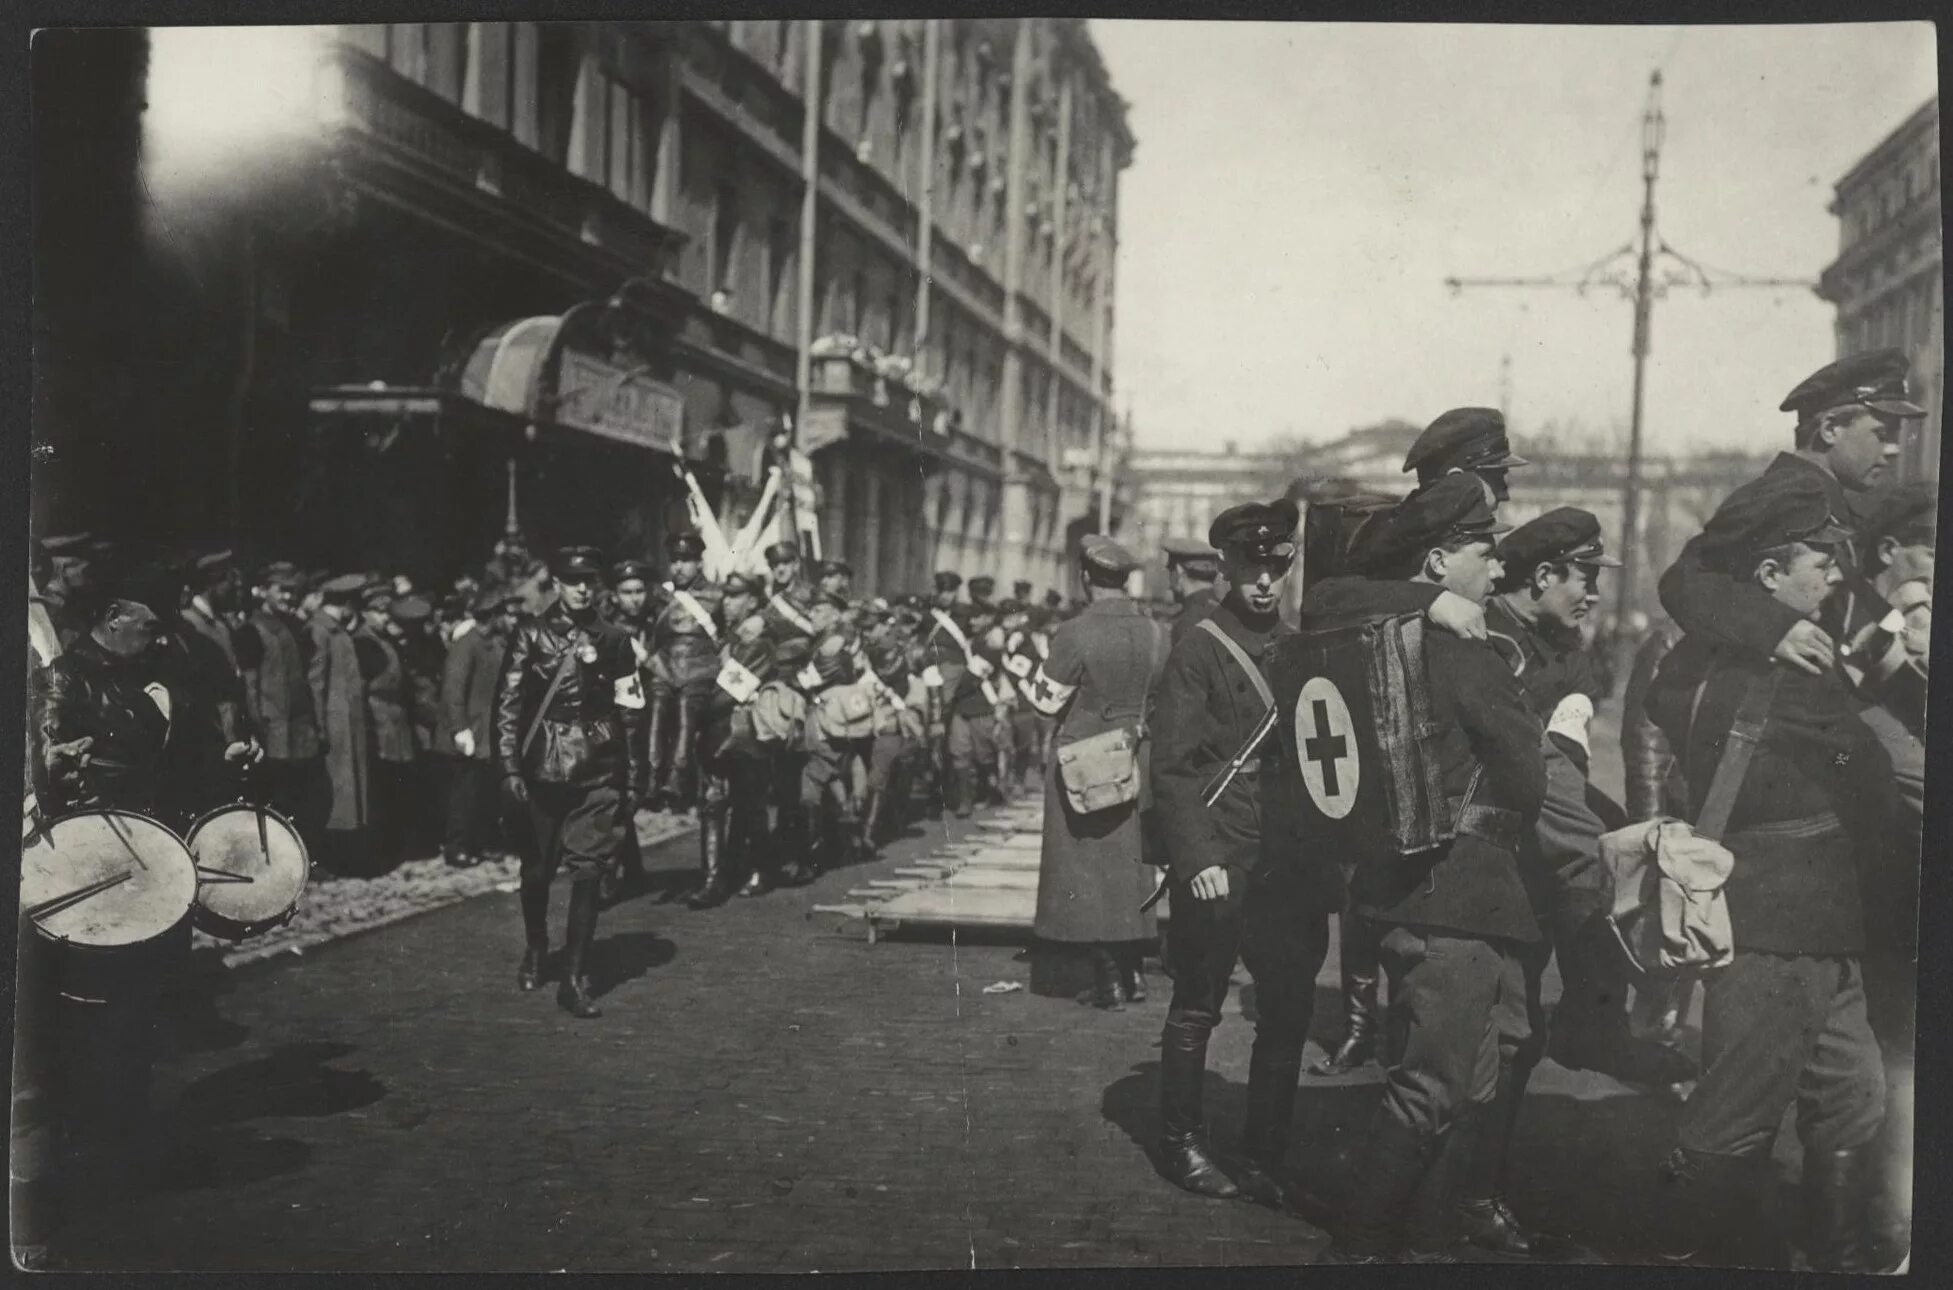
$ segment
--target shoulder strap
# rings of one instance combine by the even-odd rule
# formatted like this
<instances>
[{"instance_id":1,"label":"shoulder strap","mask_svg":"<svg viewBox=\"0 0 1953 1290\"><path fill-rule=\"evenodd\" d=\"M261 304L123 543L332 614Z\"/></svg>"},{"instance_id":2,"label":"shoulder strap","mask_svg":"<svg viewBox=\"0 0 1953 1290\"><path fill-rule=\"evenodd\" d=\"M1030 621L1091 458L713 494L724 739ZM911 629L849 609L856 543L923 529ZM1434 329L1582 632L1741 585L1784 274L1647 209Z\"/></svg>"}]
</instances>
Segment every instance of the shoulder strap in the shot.
<instances>
[{"instance_id":1,"label":"shoulder strap","mask_svg":"<svg viewBox=\"0 0 1953 1290\"><path fill-rule=\"evenodd\" d=\"M1769 711L1783 674L1773 666L1770 671L1751 680L1737 711L1694 829L1698 836L1719 840L1725 832L1733 805L1767 721Z\"/></svg>"},{"instance_id":2,"label":"shoulder strap","mask_svg":"<svg viewBox=\"0 0 1953 1290\"><path fill-rule=\"evenodd\" d=\"M571 646L564 654L526 731L521 748L521 754L525 757L533 742L552 701L574 668L577 651L580 646L574 639Z\"/></svg>"},{"instance_id":3,"label":"shoulder strap","mask_svg":"<svg viewBox=\"0 0 1953 1290\"><path fill-rule=\"evenodd\" d=\"M796 609L788 599L777 591L769 594L769 605L803 631L811 634L814 629L811 620Z\"/></svg>"},{"instance_id":4,"label":"shoulder strap","mask_svg":"<svg viewBox=\"0 0 1953 1290\"><path fill-rule=\"evenodd\" d=\"M1210 618L1204 618L1197 623L1197 628L1206 632L1219 642L1245 672L1266 706L1272 709L1275 705L1275 700L1271 689L1259 669L1239 644L1229 636Z\"/></svg>"},{"instance_id":5,"label":"shoulder strap","mask_svg":"<svg viewBox=\"0 0 1953 1290\"><path fill-rule=\"evenodd\" d=\"M716 643L718 639L717 629L711 618L698 601L688 590L673 588L672 593L675 600L702 626L708 637Z\"/></svg>"}]
</instances>

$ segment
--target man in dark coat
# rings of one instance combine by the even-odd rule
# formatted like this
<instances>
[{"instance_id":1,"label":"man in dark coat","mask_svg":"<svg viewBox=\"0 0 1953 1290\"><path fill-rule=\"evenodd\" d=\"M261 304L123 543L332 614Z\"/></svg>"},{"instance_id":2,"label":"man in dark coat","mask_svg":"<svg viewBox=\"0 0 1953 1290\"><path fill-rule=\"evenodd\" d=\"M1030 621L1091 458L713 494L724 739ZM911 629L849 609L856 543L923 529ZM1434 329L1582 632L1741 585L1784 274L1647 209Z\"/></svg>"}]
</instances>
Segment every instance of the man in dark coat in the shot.
<instances>
[{"instance_id":1,"label":"man in dark coat","mask_svg":"<svg viewBox=\"0 0 1953 1290\"><path fill-rule=\"evenodd\" d=\"M1175 645L1221 601L1221 591L1216 585L1221 572L1218 554L1211 546L1190 539L1168 538L1162 544L1166 559L1169 587L1177 608L1171 623L1170 636Z\"/></svg>"},{"instance_id":2,"label":"man in dark coat","mask_svg":"<svg viewBox=\"0 0 1953 1290\"><path fill-rule=\"evenodd\" d=\"M1384 1095L1354 1181L1342 1229L1322 1259L1329 1263L1384 1262L1402 1253L1400 1225L1458 1122L1485 1113L1497 1100L1500 1073L1528 1038L1525 948L1543 940L1521 864L1521 842L1536 822L1545 787L1540 724L1511 673L1490 646L1436 632L1425 634L1430 717L1437 727L1436 755L1446 797L1474 808L1466 828L1437 848L1400 855L1380 836L1354 859L1350 880L1353 908L1382 927L1380 954L1391 984ZM1492 547L1499 532L1486 485L1467 473L1442 477L1418 491L1366 531L1357 554L1373 578L1416 581L1482 603L1501 568ZM1304 634L1398 613L1391 597L1366 594L1365 584L1337 578L1314 587L1304 606ZM1349 732L1372 765L1387 764L1374 730L1357 725Z\"/></svg>"},{"instance_id":3,"label":"man in dark coat","mask_svg":"<svg viewBox=\"0 0 1953 1290\"><path fill-rule=\"evenodd\" d=\"M510 636L514 630L516 598L511 590L496 585L476 593L470 617L459 623L444 662L441 683L441 704L435 744L451 762L443 854L449 866L467 868L479 864L492 828L496 769L492 756L495 693Z\"/></svg>"},{"instance_id":4,"label":"man in dark coat","mask_svg":"<svg viewBox=\"0 0 1953 1290\"><path fill-rule=\"evenodd\" d=\"M1339 885L1293 832L1294 819L1273 800L1281 791L1281 741L1269 732L1210 807L1207 792L1267 716L1273 701L1260 667L1271 644L1286 632L1279 615L1281 588L1292 567L1297 508L1290 500L1234 506L1216 518L1208 535L1228 579L1228 594L1172 648L1156 694L1151 772L1153 807L1173 910L1165 947L1174 989L1161 1040L1162 1153L1168 1179L1197 1194L1227 1198L1240 1190L1206 1153L1202 1095L1209 1035L1219 1022L1237 957L1244 959L1255 982L1257 1017L1242 1138L1250 1193L1263 1200L1277 1200L1318 973L1327 949L1327 916L1338 905Z\"/></svg>"},{"instance_id":5,"label":"man in dark coat","mask_svg":"<svg viewBox=\"0 0 1953 1290\"><path fill-rule=\"evenodd\" d=\"M1803 1151L1803 1202L1796 1226L1806 1265L1819 1271L1871 1271L1864 1242L1870 1148L1883 1118L1885 1087L1879 1048L1869 1024L1862 957L1869 941L1861 886L1908 845L1890 760L1834 669L1812 673L1689 632L1662 664L1649 705L1679 754L1693 802L1704 804L1742 710L1764 704L1750 764L1735 791L1722 841L1736 861L1724 888L1734 960L1704 978L1702 1075L1681 1114L1663 1177L1668 1222L1662 1235L1665 1255L1722 1261L1741 1250L1741 1228L1719 1216L1744 1213L1753 1188L1774 1184L1769 1165L1778 1128L1793 1102ZM1851 534L1833 521L1832 498L1815 473L1775 470L1733 492L1693 543L1691 558L1724 579L1746 579L1780 608L1806 621L1821 613L1843 578L1835 556Z\"/></svg>"},{"instance_id":6,"label":"man in dark coat","mask_svg":"<svg viewBox=\"0 0 1953 1290\"><path fill-rule=\"evenodd\" d=\"M370 841L369 831L373 823L372 802L371 736L364 682L351 628L357 623L359 598L369 584L365 574L350 573L328 578L319 584L320 608L307 623L307 677L319 717L331 795L322 857L327 868L345 875L361 865L360 849Z\"/></svg>"},{"instance_id":7,"label":"man in dark coat","mask_svg":"<svg viewBox=\"0 0 1953 1290\"><path fill-rule=\"evenodd\" d=\"M571 881L564 971L558 1001L578 1019L599 1017L585 969L596 926L603 872L616 864L625 831L634 827L634 796L645 780L634 735L645 704L636 658L628 637L598 616L594 602L602 580L602 555L590 547L574 546L560 550L549 569L559 587L558 601L547 613L518 627L506 657L496 703L495 738L505 797L526 819L520 896L527 945L517 979L525 992L539 986L547 943L548 888L560 873Z\"/></svg>"},{"instance_id":8,"label":"man in dark coat","mask_svg":"<svg viewBox=\"0 0 1953 1290\"><path fill-rule=\"evenodd\" d=\"M412 698L409 674L396 641L387 629L395 599L390 583L372 583L360 592L360 614L352 635L365 695L372 752L368 765L371 788L375 856L372 863L384 870L403 857L417 753L412 716Z\"/></svg>"},{"instance_id":9,"label":"man in dark coat","mask_svg":"<svg viewBox=\"0 0 1953 1290\"><path fill-rule=\"evenodd\" d=\"M1102 1009L1121 1009L1123 998L1138 998L1140 946L1156 937L1156 917L1142 908L1153 884L1145 860L1141 822L1147 803L1147 743L1137 744L1138 800L1081 814L1072 805L1055 760L1046 773L1042 848L1034 931L1041 940L1086 947L1092 958L1095 983L1090 1000ZM1049 658L1036 674L1032 701L1041 711L1059 718L1059 747L1121 728L1136 730L1148 717L1153 689L1168 654L1166 631L1125 594L1125 583L1138 561L1111 538L1093 534L1081 546L1081 572L1093 598L1088 608L1054 635Z\"/></svg>"},{"instance_id":10,"label":"man in dark coat","mask_svg":"<svg viewBox=\"0 0 1953 1290\"><path fill-rule=\"evenodd\" d=\"M1764 474L1806 476L1823 489L1831 512L1842 525L1856 521L1854 501L1884 481L1898 453L1906 421L1925 416L1925 410L1909 400L1906 356L1897 349L1877 349L1841 359L1810 375L1786 396L1779 408L1796 416L1792 450L1774 458ZM1840 646L1887 611L1882 603L1860 604L1849 587L1831 598L1815 620L1792 612L1748 580L1722 574L1703 557L1700 536L1689 543L1659 583L1660 601L1683 631L1812 673L1835 667ZM1842 565L1854 566L1856 554L1848 540L1840 552Z\"/></svg>"},{"instance_id":11,"label":"man in dark coat","mask_svg":"<svg viewBox=\"0 0 1953 1290\"><path fill-rule=\"evenodd\" d=\"M188 564L184 601L167 635L165 660L174 703L172 740L166 759L167 796L173 814L185 821L238 796L234 766L251 764L258 754L246 705L232 622L241 598L240 580L230 551L207 552Z\"/></svg>"},{"instance_id":12,"label":"man in dark coat","mask_svg":"<svg viewBox=\"0 0 1953 1290\"><path fill-rule=\"evenodd\" d=\"M255 582L260 606L233 638L240 667L247 713L265 751L256 775L265 801L289 820L315 853L323 847L326 817L330 809L331 788L323 760L324 740L309 676L311 636L297 606L305 576L290 562L274 562L261 571Z\"/></svg>"}]
</instances>

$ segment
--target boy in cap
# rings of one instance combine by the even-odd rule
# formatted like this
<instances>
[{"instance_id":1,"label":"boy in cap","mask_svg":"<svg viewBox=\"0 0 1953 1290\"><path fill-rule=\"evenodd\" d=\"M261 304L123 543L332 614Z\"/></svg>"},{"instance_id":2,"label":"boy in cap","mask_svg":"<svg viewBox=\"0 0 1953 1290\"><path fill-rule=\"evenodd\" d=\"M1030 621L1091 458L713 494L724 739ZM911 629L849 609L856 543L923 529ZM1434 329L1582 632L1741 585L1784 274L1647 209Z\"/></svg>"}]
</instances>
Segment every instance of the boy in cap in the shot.
<instances>
[{"instance_id":1,"label":"boy in cap","mask_svg":"<svg viewBox=\"0 0 1953 1290\"><path fill-rule=\"evenodd\" d=\"M1411 1204L1451 1142L1474 1143L1455 1127L1489 1112L1499 1099L1500 1077L1529 1038L1525 948L1542 940L1521 855L1544 794L1543 730L1513 675L1490 645L1429 631L1424 639L1429 720L1435 725L1435 768L1462 824L1454 837L1434 848L1400 852L1385 829L1351 832L1365 841L1346 859L1353 911L1379 925L1381 960L1391 984L1384 1095L1358 1166L1341 1229L1320 1262L1373 1263L1402 1258L1409 1243L1449 1242L1450 1232L1405 1234ZM1481 605L1502 569L1493 547L1500 532L1486 484L1462 472L1438 478L1368 525L1353 558L1370 580L1336 578L1314 585L1304 603L1299 641L1306 649L1315 633L1399 616L1401 598L1389 594L1390 579L1439 587ZM1302 776L1311 802L1326 816L1325 795L1337 792L1329 769L1347 759L1382 769L1408 753L1384 748L1377 729L1358 722L1330 738L1317 711L1319 732L1297 755L1324 758L1318 777ZM1293 666L1305 653L1282 650L1271 662L1276 691L1292 694Z\"/></svg>"},{"instance_id":2,"label":"boy in cap","mask_svg":"<svg viewBox=\"0 0 1953 1290\"><path fill-rule=\"evenodd\" d=\"M763 617L753 614L731 623L726 663L707 702L699 740L699 762L702 774L700 818L703 883L687 902L694 910L715 907L733 892L755 896L765 890L767 878L763 861L768 847L768 799L772 784L770 756L758 739L754 711L761 688L773 680L774 654Z\"/></svg>"},{"instance_id":3,"label":"boy in cap","mask_svg":"<svg viewBox=\"0 0 1953 1290\"><path fill-rule=\"evenodd\" d=\"M720 590L702 575L703 539L689 530L671 539L670 579L663 585L667 599L652 618L647 633L650 682L647 695L649 807L684 812L695 806L696 785L691 783L697 730L720 667Z\"/></svg>"},{"instance_id":4,"label":"boy in cap","mask_svg":"<svg viewBox=\"0 0 1953 1290\"><path fill-rule=\"evenodd\" d=\"M1764 474L1805 476L1823 490L1831 514L1844 524L1852 521L1854 498L1881 484L1898 455L1906 421L1926 415L1910 398L1907 383L1909 361L1901 351L1887 348L1868 351L1829 363L1793 388L1779 408L1796 416L1792 451L1777 454ZM1813 673L1834 667L1839 649L1865 625L1885 615L1882 605L1859 606L1849 593L1832 599L1815 620L1791 612L1748 580L1720 573L1704 558L1699 538L1691 540L1659 582L1660 601L1682 630ZM1841 551L1843 565L1854 564L1855 554L1848 543Z\"/></svg>"},{"instance_id":5,"label":"boy in cap","mask_svg":"<svg viewBox=\"0 0 1953 1290\"><path fill-rule=\"evenodd\" d=\"M994 602L995 578L988 575L979 575L969 579L967 585L968 599L973 613L980 609L994 612Z\"/></svg>"},{"instance_id":6,"label":"boy in cap","mask_svg":"<svg viewBox=\"0 0 1953 1290\"><path fill-rule=\"evenodd\" d=\"M1869 1271L1864 1232L1870 1150L1884 1113L1885 1075L1868 1019L1863 965L1868 930L1860 882L1894 864L1896 851L1908 845L1890 761L1835 670L1812 673L1690 632L1675 646L1652 683L1648 707L1678 753L1693 804L1728 810L1721 840L1736 862L1723 889L1735 953L1728 964L1704 977L1702 1075L1680 1114L1673 1151L1663 1167L1665 1256L1720 1260L1743 1252L1747 1226L1757 1187L1774 1186L1770 1161L1778 1127L1794 1101L1803 1149L1803 1202L1797 1225L1805 1267L1821 1271ZM1836 523L1829 489L1816 473L1800 468L1771 471L1731 493L1693 544L1693 558L1724 579L1747 581L1783 611L1807 622L1819 615L1843 578L1837 556L1851 534ZM1720 765L1737 726L1760 726L1747 769L1730 794Z\"/></svg>"},{"instance_id":7,"label":"boy in cap","mask_svg":"<svg viewBox=\"0 0 1953 1290\"><path fill-rule=\"evenodd\" d=\"M1430 423L1409 448L1402 471L1416 471L1420 489L1452 473L1471 473L1483 481L1493 506L1508 500L1507 471L1530 463L1511 452L1504 417L1497 409L1465 407L1448 410Z\"/></svg>"},{"instance_id":8,"label":"boy in cap","mask_svg":"<svg viewBox=\"0 0 1953 1290\"><path fill-rule=\"evenodd\" d=\"M603 873L617 864L625 833L634 829L635 797L646 781L634 735L646 704L630 639L596 614L595 598L602 581L601 554L588 546L561 549L549 566L560 593L549 611L517 629L506 657L496 703L495 738L504 791L512 807L528 817L520 884L526 948L517 978L524 992L538 987L548 943L547 921L550 884L562 873L571 881L564 965L558 1002L580 1020L600 1016L585 970L596 927Z\"/></svg>"},{"instance_id":9,"label":"boy in cap","mask_svg":"<svg viewBox=\"0 0 1953 1290\"><path fill-rule=\"evenodd\" d=\"M373 824L371 738L365 682L351 631L359 622L359 603L370 582L364 573L348 573L322 579L315 588L320 604L305 625L308 638L308 678L320 722L331 794L321 857L327 869L343 874L357 873L372 858L362 854L371 840L368 832Z\"/></svg>"},{"instance_id":10,"label":"boy in cap","mask_svg":"<svg viewBox=\"0 0 1953 1290\"><path fill-rule=\"evenodd\" d=\"M323 761L324 743L300 634L306 623L299 615L297 598L304 585L304 576L292 563L280 561L267 565L253 579L257 607L234 637L249 720L262 742L264 757L257 767L258 790L263 800L290 820L310 848L319 849L331 792Z\"/></svg>"},{"instance_id":11,"label":"boy in cap","mask_svg":"<svg viewBox=\"0 0 1953 1290\"><path fill-rule=\"evenodd\" d=\"M1178 608L1170 627L1171 638L1176 645L1222 598L1216 583L1221 573L1218 553L1210 545L1190 539L1170 537L1161 542L1166 558L1169 589Z\"/></svg>"},{"instance_id":12,"label":"boy in cap","mask_svg":"<svg viewBox=\"0 0 1953 1290\"><path fill-rule=\"evenodd\" d=\"M492 758L495 691L515 623L516 595L505 587L493 586L477 591L471 604L471 616L459 623L442 664L436 750L450 761L443 856L449 867L468 868L480 863L491 834L496 768Z\"/></svg>"},{"instance_id":13,"label":"boy in cap","mask_svg":"<svg viewBox=\"0 0 1953 1290\"><path fill-rule=\"evenodd\" d=\"M792 636L814 637L816 631L808 613L817 594L816 589L802 577L802 556L797 542L787 540L771 544L764 553L772 582L765 598L765 611L776 646Z\"/></svg>"},{"instance_id":14,"label":"boy in cap","mask_svg":"<svg viewBox=\"0 0 1953 1290\"><path fill-rule=\"evenodd\" d=\"M818 590L825 595L838 596L845 602L851 594L853 570L845 560L831 559L821 562L818 568Z\"/></svg>"},{"instance_id":15,"label":"boy in cap","mask_svg":"<svg viewBox=\"0 0 1953 1290\"><path fill-rule=\"evenodd\" d=\"M1156 690L1151 781L1158 854L1150 858L1166 868L1173 913L1165 945L1174 991L1161 1038L1162 1153L1168 1179L1197 1194L1225 1198L1240 1190L1207 1152L1202 1096L1208 1043L1220 1018L1237 957L1245 960L1256 984L1258 1011L1242 1140L1247 1166L1246 1188L1258 1200L1275 1203L1311 1013L1314 980L1327 950L1327 916L1337 904L1335 883L1324 883L1276 809L1280 739L1264 737L1254 756L1210 805L1206 791L1266 717L1272 701L1262 667L1269 648L1287 632L1278 615L1282 586L1293 567L1297 504L1284 500L1233 506L1217 517L1208 532L1230 590L1172 649Z\"/></svg>"},{"instance_id":16,"label":"boy in cap","mask_svg":"<svg viewBox=\"0 0 1953 1290\"><path fill-rule=\"evenodd\" d=\"M1157 921L1147 905L1151 882L1142 830L1142 814L1149 805L1143 753L1136 764L1141 784L1135 801L1084 814L1075 811L1056 763L1047 770L1035 933L1041 940L1078 947L1090 956L1095 984L1085 1000L1102 1009L1117 1010L1145 996L1141 965L1146 946L1157 938ZM1088 608L1054 635L1049 656L1033 677L1032 702L1041 712L1060 720L1055 738L1058 747L1121 729L1132 731L1148 717L1152 693L1169 650L1165 626L1152 620L1124 591L1138 562L1126 548L1104 535L1090 535L1081 544L1077 568L1093 599Z\"/></svg>"}]
</instances>

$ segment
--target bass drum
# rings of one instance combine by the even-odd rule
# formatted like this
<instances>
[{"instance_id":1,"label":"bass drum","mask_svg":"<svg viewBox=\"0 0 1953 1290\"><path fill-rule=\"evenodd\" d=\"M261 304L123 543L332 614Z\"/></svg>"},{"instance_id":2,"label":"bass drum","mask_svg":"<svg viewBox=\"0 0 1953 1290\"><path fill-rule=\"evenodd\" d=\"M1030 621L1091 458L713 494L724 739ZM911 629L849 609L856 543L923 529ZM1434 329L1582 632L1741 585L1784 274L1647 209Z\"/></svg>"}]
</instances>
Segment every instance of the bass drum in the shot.
<instances>
[{"instance_id":1,"label":"bass drum","mask_svg":"<svg viewBox=\"0 0 1953 1290\"><path fill-rule=\"evenodd\" d=\"M187 835L188 850L194 861L197 883L191 918L194 926L210 936L237 941L281 926L293 916L309 880L309 857L298 831L279 813L242 802L214 810L197 820Z\"/></svg>"},{"instance_id":2,"label":"bass drum","mask_svg":"<svg viewBox=\"0 0 1953 1290\"><path fill-rule=\"evenodd\" d=\"M186 946L187 922L196 893L197 878L189 850L178 836L159 822L133 812L108 810L78 813L45 823L30 819L24 828L21 871L21 920L32 927L45 969L60 994L87 1003L141 991Z\"/></svg>"}]
</instances>

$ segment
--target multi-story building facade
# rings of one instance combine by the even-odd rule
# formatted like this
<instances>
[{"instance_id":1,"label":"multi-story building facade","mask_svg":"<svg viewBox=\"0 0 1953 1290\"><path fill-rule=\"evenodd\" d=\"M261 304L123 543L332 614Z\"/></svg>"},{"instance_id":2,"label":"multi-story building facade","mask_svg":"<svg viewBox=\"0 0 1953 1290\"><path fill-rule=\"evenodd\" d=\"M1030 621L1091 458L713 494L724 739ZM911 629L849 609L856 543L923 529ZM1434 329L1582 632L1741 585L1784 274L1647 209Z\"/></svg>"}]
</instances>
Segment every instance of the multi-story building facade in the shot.
<instances>
[{"instance_id":1,"label":"multi-story building facade","mask_svg":"<svg viewBox=\"0 0 1953 1290\"><path fill-rule=\"evenodd\" d=\"M1837 351L1840 357L1879 347L1896 346L1912 355L1914 387L1928 413L1924 428L1909 441L1900 462L1905 478L1937 478L1944 394L1943 263L1937 96L1926 102L1837 181L1830 211L1840 219L1839 257L1821 273L1817 294L1836 306Z\"/></svg>"},{"instance_id":2,"label":"multi-story building facade","mask_svg":"<svg viewBox=\"0 0 1953 1290\"><path fill-rule=\"evenodd\" d=\"M481 556L513 513L535 543L580 540L655 559L685 518L682 462L732 523L757 502L766 448L787 425L812 466L821 546L852 561L866 592L908 591L940 565L1060 585L1067 551L1096 520L1097 435L1108 429L1119 180L1134 148L1123 109L1081 19L870 20L629 23L412 23L281 30L314 80L296 121L251 104L208 185L190 184L150 57L148 288L173 324L144 341L156 354L143 417L185 440L149 493L160 519L188 514L210 534L317 560L419 563L429 574ZM206 55L192 74L225 79L240 70Z\"/></svg>"}]
</instances>

